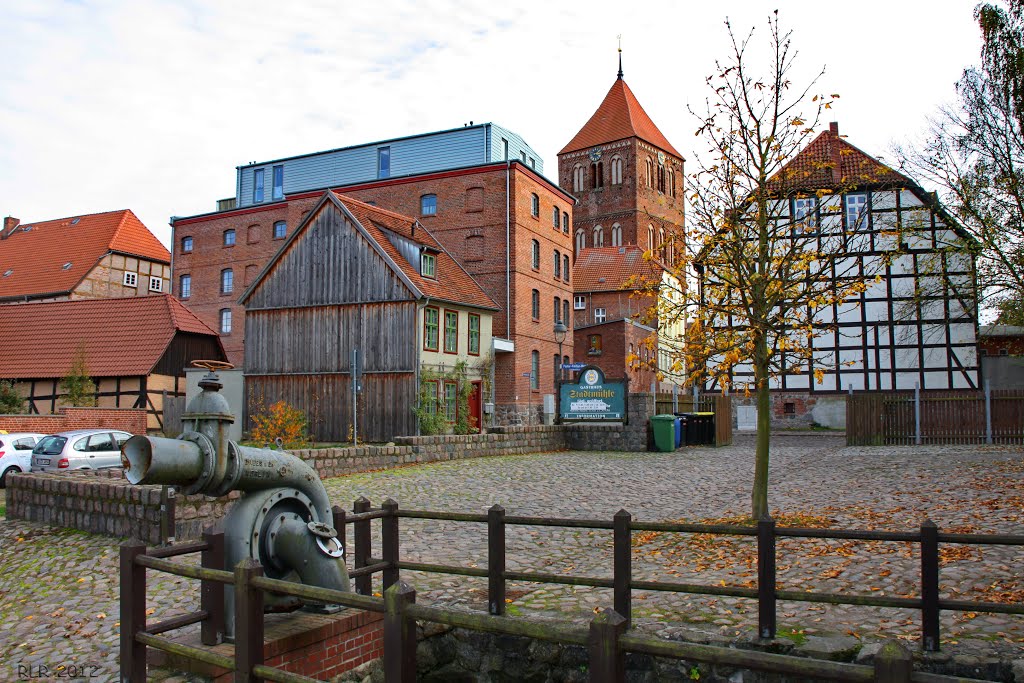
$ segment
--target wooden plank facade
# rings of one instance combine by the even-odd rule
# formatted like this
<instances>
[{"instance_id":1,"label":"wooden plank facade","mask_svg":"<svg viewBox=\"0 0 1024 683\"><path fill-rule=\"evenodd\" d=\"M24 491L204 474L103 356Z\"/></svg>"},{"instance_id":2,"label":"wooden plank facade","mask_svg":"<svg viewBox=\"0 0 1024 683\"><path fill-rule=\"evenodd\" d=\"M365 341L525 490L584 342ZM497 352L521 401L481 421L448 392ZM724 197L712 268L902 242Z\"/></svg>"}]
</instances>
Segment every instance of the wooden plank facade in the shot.
<instances>
[{"instance_id":1,"label":"wooden plank facade","mask_svg":"<svg viewBox=\"0 0 1024 683\"><path fill-rule=\"evenodd\" d=\"M914 391L895 392L869 392L850 395L847 399L847 445L914 445L917 440L917 420ZM986 417L986 399L983 391L967 390L963 391L920 391L920 427L922 444L986 444L988 437L988 421ZM992 444L1024 444L1024 390L992 390L989 396Z\"/></svg>"},{"instance_id":2,"label":"wooden plank facade","mask_svg":"<svg viewBox=\"0 0 1024 683\"><path fill-rule=\"evenodd\" d=\"M396 435L416 434L416 420L412 408L416 404L418 354L416 333L417 296L385 254L370 239L333 195L326 195L304 225L298 229L243 298L246 308L245 374L248 415L254 415L280 399L305 412L314 438L319 441L344 441L351 438L353 401L351 351L359 351L358 433L361 439L386 442Z\"/></svg>"}]
</instances>

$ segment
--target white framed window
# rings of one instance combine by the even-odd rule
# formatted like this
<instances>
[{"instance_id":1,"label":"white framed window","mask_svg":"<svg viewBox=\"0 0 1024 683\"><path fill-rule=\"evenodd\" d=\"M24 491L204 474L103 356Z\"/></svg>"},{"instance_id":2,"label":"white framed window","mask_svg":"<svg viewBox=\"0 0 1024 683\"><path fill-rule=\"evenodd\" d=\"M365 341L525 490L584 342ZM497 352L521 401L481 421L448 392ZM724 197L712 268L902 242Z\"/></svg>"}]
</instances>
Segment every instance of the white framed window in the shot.
<instances>
[{"instance_id":1,"label":"white framed window","mask_svg":"<svg viewBox=\"0 0 1024 683\"><path fill-rule=\"evenodd\" d=\"M845 201L846 228L851 231L867 229L867 193L846 194Z\"/></svg>"},{"instance_id":2,"label":"white framed window","mask_svg":"<svg viewBox=\"0 0 1024 683\"><path fill-rule=\"evenodd\" d=\"M576 231L575 235L576 239L575 240L576 249L577 253L583 250L586 246L586 232L581 228Z\"/></svg>"},{"instance_id":3,"label":"white framed window","mask_svg":"<svg viewBox=\"0 0 1024 683\"><path fill-rule=\"evenodd\" d=\"M221 309L219 314L220 320L220 334L228 334L231 332L232 324L232 314L231 309Z\"/></svg>"},{"instance_id":4,"label":"white framed window","mask_svg":"<svg viewBox=\"0 0 1024 683\"><path fill-rule=\"evenodd\" d=\"M531 260L532 268L539 271L541 258L540 253L540 245L538 240L532 240L531 247Z\"/></svg>"},{"instance_id":5,"label":"white framed window","mask_svg":"<svg viewBox=\"0 0 1024 683\"><path fill-rule=\"evenodd\" d=\"M586 310L586 296L576 295L574 298L574 310Z\"/></svg>"},{"instance_id":6,"label":"white framed window","mask_svg":"<svg viewBox=\"0 0 1024 683\"><path fill-rule=\"evenodd\" d=\"M272 167L272 198L275 200L280 200L284 198L283 187L283 182L284 172L283 165L278 165Z\"/></svg>"},{"instance_id":7,"label":"white framed window","mask_svg":"<svg viewBox=\"0 0 1024 683\"><path fill-rule=\"evenodd\" d=\"M184 274L180 276L179 298L189 298L191 294L191 278L190 274Z\"/></svg>"},{"instance_id":8,"label":"white framed window","mask_svg":"<svg viewBox=\"0 0 1024 683\"><path fill-rule=\"evenodd\" d=\"M532 193L531 196L531 213L534 218L539 218L540 212L540 203L538 194Z\"/></svg>"},{"instance_id":9,"label":"white framed window","mask_svg":"<svg viewBox=\"0 0 1024 683\"><path fill-rule=\"evenodd\" d=\"M795 198L793 201L793 214L794 230L797 228L796 223L803 223L805 232L813 231L816 225L816 219L815 210L816 200L811 196L806 198Z\"/></svg>"},{"instance_id":10,"label":"white framed window","mask_svg":"<svg viewBox=\"0 0 1024 683\"><path fill-rule=\"evenodd\" d=\"M225 269L221 271L221 285L220 290L221 294L230 294L233 290L233 273L232 269Z\"/></svg>"},{"instance_id":11,"label":"white framed window","mask_svg":"<svg viewBox=\"0 0 1024 683\"><path fill-rule=\"evenodd\" d=\"M619 223L614 223L611 229L611 246L615 247L622 246L622 229Z\"/></svg>"},{"instance_id":12,"label":"white framed window","mask_svg":"<svg viewBox=\"0 0 1024 683\"><path fill-rule=\"evenodd\" d=\"M602 307L594 308L595 323L602 323L606 322L607 316L606 309Z\"/></svg>"},{"instance_id":13,"label":"white framed window","mask_svg":"<svg viewBox=\"0 0 1024 683\"><path fill-rule=\"evenodd\" d=\"M285 237L287 233L287 226L286 221L278 221L274 223L273 229L273 233L274 239L281 239Z\"/></svg>"},{"instance_id":14,"label":"white framed window","mask_svg":"<svg viewBox=\"0 0 1024 683\"><path fill-rule=\"evenodd\" d=\"M260 203L264 201L264 191L265 171L263 168L254 170L253 202L254 203Z\"/></svg>"},{"instance_id":15,"label":"white framed window","mask_svg":"<svg viewBox=\"0 0 1024 683\"><path fill-rule=\"evenodd\" d=\"M378 147L378 178L386 178L390 177L390 147Z\"/></svg>"},{"instance_id":16,"label":"white framed window","mask_svg":"<svg viewBox=\"0 0 1024 683\"><path fill-rule=\"evenodd\" d=\"M236 242L236 233L234 229L228 229L223 232L223 246L234 246Z\"/></svg>"},{"instance_id":17,"label":"white framed window","mask_svg":"<svg viewBox=\"0 0 1024 683\"><path fill-rule=\"evenodd\" d=\"M426 253L421 254L421 275L425 277L434 278L436 277L436 258L434 254Z\"/></svg>"},{"instance_id":18,"label":"white framed window","mask_svg":"<svg viewBox=\"0 0 1024 683\"><path fill-rule=\"evenodd\" d=\"M602 225L598 225L593 228L593 247L604 247L604 234Z\"/></svg>"},{"instance_id":19,"label":"white framed window","mask_svg":"<svg viewBox=\"0 0 1024 683\"><path fill-rule=\"evenodd\" d=\"M138 279L137 273L133 272L125 272L123 279L123 285L127 287L137 287Z\"/></svg>"},{"instance_id":20,"label":"white framed window","mask_svg":"<svg viewBox=\"0 0 1024 683\"><path fill-rule=\"evenodd\" d=\"M163 280L159 277L155 277L151 276L149 279L149 291L154 292L163 292Z\"/></svg>"}]
</instances>

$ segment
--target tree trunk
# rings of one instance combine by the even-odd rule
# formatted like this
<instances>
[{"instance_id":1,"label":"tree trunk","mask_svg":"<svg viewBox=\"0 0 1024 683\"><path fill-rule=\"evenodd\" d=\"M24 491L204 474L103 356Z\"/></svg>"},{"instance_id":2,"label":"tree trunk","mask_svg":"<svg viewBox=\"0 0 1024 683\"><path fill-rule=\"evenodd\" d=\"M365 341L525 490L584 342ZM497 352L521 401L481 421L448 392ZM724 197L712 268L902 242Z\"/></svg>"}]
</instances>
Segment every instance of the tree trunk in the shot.
<instances>
[{"instance_id":1,"label":"tree trunk","mask_svg":"<svg viewBox=\"0 0 1024 683\"><path fill-rule=\"evenodd\" d=\"M756 520L767 519L769 515L768 506L768 482L769 466L770 420L769 364L768 359L767 338L763 334L755 341L754 362L754 369L757 405L757 430L754 481L752 492L752 517Z\"/></svg>"}]
</instances>

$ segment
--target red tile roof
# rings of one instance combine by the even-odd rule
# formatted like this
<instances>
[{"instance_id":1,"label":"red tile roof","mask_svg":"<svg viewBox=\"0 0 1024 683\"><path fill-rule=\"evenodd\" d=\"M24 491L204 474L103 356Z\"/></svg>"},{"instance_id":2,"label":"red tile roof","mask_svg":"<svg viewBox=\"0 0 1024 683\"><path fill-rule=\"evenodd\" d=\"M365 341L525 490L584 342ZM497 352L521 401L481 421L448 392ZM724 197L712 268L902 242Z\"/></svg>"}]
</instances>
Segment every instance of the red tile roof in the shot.
<instances>
[{"instance_id":1,"label":"red tile roof","mask_svg":"<svg viewBox=\"0 0 1024 683\"><path fill-rule=\"evenodd\" d=\"M114 252L170 264L170 253L138 218L129 209L20 225L0 244L0 298L48 294L59 295L72 291L106 253Z\"/></svg>"},{"instance_id":2,"label":"red tile roof","mask_svg":"<svg viewBox=\"0 0 1024 683\"><path fill-rule=\"evenodd\" d=\"M912 186L916 183L839 137L838 123L833 123L829 130L824 131L768 180L772 188L784 193L795 190L811 190L881 184L886 185Z\"/></svg>"},{"instance_id":3,"label":"red tile roof","mask_svg":"<svg viewBox=\"0 0 1024 683\"><path fill-rule=\"evenodd\" d=\"M482 289L477 283L425 228L413 218L377 207L339 193L337 196L364 228L402 270L412 283L427 297L459 304L497 310L498 306ZM413 265L405 258L388 238L384 230L389 230L405 238L437 251L435 266L436 279L421 276L419 264Z\"/></svg>"},{"instance_id":4,"label":"red tile roof","mask_svg":"<svg viewBox=\"0 0 1024 683\"><path fill-rule=\"evenodd\" d=\"M558 153L561 154L589 148L602 144L632 137L637 137L682 160L681 155L664 136L644 110L629 87L622 78L618 78L613 84L603 101L590 119L568 144Z\"/></svg>"},{"instance_id":5,"label":"red tile roof","mask_svg":"<svg viewBox=\"0 0 1024 683\"><path fill-rule=\"evenodd\" d=\"M87 369L92 377L147 376L163 355L177 332L207 335L219 340L217 334L169 294L153 296L16 304L0 306L0 338L5 343L0 359L0 377L14 379L59 378L67 375L80 349L84 351Z\"/></svg>"},{"instance_id":6,"label":"red tile roof","mask_svg":"<svg viewBox=\"0 0 1024 683\"><path fill-rule=\"evenodd\" d=\"M661 278L661 268L654 262L643 258L644 250L635 245L619 247L603 247L587 248L578 253L573 269L574 291L581 292L617 291L622 289L631 277L636 276L644 281L655 281Z\"/></svg>"}]
</instances>

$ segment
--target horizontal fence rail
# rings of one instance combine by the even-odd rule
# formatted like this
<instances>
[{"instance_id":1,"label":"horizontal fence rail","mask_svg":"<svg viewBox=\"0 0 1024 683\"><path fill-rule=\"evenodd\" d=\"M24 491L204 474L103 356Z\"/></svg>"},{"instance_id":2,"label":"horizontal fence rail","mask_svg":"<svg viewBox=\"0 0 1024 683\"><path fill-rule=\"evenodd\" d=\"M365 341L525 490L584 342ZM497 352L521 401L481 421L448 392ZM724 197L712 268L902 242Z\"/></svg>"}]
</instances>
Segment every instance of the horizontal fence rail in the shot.
<instances>
[{"instance_id":1,"label":"horizontal fence rail","mask_svg":"<svg viewBox=\"0 0 1024 683\"><path fill-rule=\"evenodd\" d=\"M123 681L145 680L145 648L151 647L235 671L234 681L262 680L306 683L314 679L267 666L263 662L263 594L267 592L384 613L384 679L389 683L415 681L416 620L491 633L527 637L588 648L590 681L623 681L626 653L640 653L701 663L836 681L961 681L968 680L912 671L912 655L894 640L879 651L873 667L729 648L669 641L629 631L633 590L653 590L747 598L758 601L759 636L774 639L777 600L919 609L922 613L921 644L924 651L938 651L940 610L1024 614L1024 605L941 599L939 595L939 543L1022 546L1024 536L996 534L945 534L927 520L915 533L778 527L769 519L750 526L635 521L622 509L610 520L565 519L507 515L497 504L483 514L403 510L391 499L375 510L366 498L358 499L351 514L335 507L333 520L344 542L348 525L353 527L352 561L356 592L344 592L265 577L259 563L245 559L232 571L224 570L223 534L207 532L201 542L150 550L136 541L121 546L121 664ZM921 556L920 597L910 598L775 590L775 544L778 538L845 539L918 543ZM630 544L634 530L756 537L758 560L757 587L750 588L633 580ZM507 525L601 529L613 531L612 578L509 571L504 564ZM570 623L542 623L505 616L505 584L509 580L604 587L613 590L613 606L594 617L587 628ZM487 569L401 561L399 551L399 526L401 518L457 521L487 525L488 564ZM400 569L488 578L488 614L415 604L416 591L398 578ZM201 581L201 610L150 625L146 624L146 568ZM224 584L232 585L235 592L235 653L230 657L205 649L224 640ZM183 645L159 634L200 622L202 648ZM381 558L372 557L370 523L381 519ZM173 562L169 558L196 552L203 553L200 567ZM383 598L371 594L373 573L381 573Z\"/></svg>"}]
</instances>

